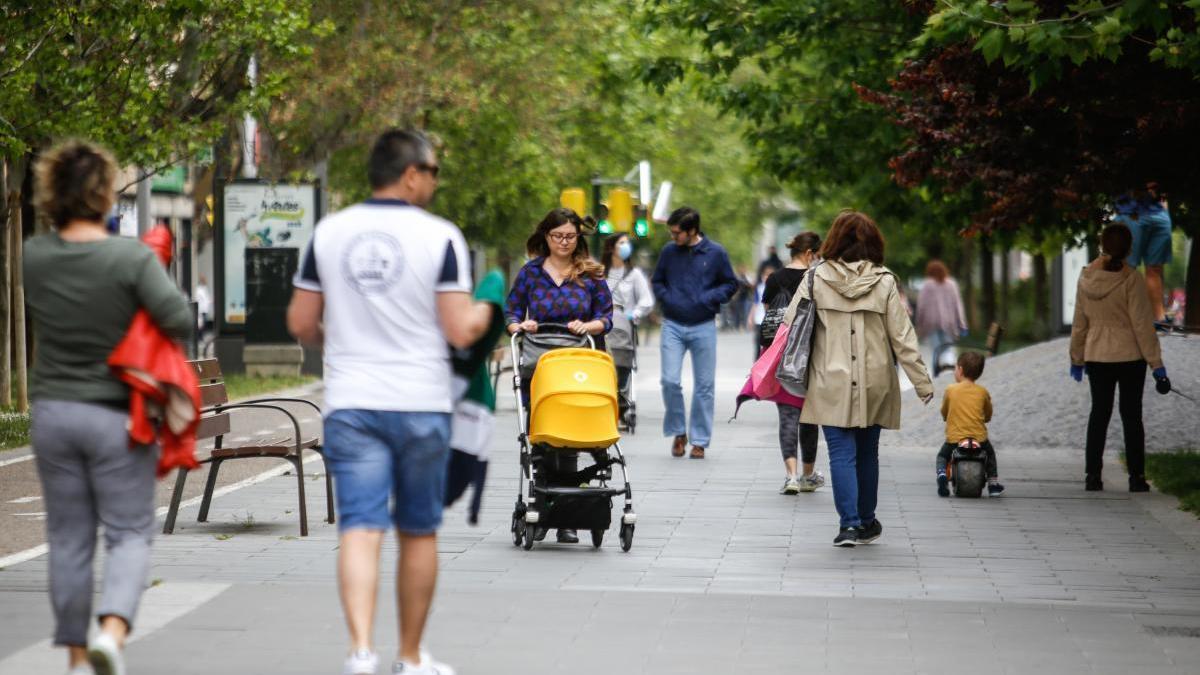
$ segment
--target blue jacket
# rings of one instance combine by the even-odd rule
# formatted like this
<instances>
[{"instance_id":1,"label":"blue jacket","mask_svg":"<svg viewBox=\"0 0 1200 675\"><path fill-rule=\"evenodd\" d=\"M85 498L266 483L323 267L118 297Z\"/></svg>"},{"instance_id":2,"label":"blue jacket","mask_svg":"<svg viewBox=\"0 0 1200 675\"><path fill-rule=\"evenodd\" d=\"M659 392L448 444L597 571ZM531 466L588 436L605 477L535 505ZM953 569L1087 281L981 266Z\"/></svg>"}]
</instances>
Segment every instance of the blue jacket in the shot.
<instances>
[{"instance_id":1,"label":"blue jacket","mask_svg":"<svg viewBox=\"0 0 1200 675\"><path fill-rule=\"evenodd\" d=\"M661 303L664 317L674 322L690 326L712 321L720 310L720 305L731 299L739 286L728 255L722 246L705 237L694 247L681 247L669 242L662 250L652 280L654 295Z\"/></svg>"}]
</instances>

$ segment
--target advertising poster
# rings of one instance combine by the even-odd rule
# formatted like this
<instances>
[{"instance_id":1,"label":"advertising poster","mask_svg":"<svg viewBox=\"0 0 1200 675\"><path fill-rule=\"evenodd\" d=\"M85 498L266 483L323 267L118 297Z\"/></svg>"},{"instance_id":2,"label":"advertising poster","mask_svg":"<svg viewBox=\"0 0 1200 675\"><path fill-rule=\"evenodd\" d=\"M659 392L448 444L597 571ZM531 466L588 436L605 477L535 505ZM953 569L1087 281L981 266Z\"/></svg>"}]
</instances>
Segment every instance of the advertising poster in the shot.
<instances>
[{"instance_id":1,"label":"advertising poster","mask_svg":"<svg viewBox=\"0 0 1200 675\"><path fill-rule=\"evenodd\" d=\"M223 196L224 276L224 321L228 324L244 325L246 312L245 251L248 248L295 248L303 251L312 236L316 222L316 185L234 183L225 186Z\"/></svg>"}]
</instances>

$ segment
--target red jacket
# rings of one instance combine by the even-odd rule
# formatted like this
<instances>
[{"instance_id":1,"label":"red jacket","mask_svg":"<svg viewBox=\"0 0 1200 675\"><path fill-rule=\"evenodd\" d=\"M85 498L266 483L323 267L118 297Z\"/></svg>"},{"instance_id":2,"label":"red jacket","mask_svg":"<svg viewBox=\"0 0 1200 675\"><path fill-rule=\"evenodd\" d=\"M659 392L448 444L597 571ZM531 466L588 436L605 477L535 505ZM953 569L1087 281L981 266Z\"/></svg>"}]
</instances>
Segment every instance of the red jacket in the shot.
<instances>
[{"instance_id":1,"label":"red jacket","mask_svg":"<svg viewBox=\"0 0 1200 675\"><path fill-rule=\"evenodd\" d=\"M153 443L157 439L162 447L156 474L161 478L177 467L193 470L199 468L195 456L195 431L200 418L200 396L197 376L192 366L188 363L182 348L158 327L145 309L141 309L135 315L125 336L109 357L108 363L115 376L130 387L130 447ZM165 264L169 264L172 253L172 237L168 229L160 224L142 238ZM157 420L163 421L160 429Z\"/></svg>"}]
</instances>

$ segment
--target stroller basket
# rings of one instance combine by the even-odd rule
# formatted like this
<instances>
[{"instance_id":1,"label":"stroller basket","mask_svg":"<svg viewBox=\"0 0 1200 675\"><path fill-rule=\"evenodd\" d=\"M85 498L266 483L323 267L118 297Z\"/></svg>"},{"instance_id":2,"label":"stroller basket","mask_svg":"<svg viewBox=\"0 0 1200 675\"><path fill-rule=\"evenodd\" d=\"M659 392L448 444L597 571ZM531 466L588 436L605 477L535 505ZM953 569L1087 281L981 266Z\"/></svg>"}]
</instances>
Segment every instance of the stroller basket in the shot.
<instances>
[{"instance_id":1,"label":"stroller basket","mask_svg":"<svg viewBox=\"0 0 1200 675\"><path fill-rule=\"evenodd\" d=\"M540 358L531 386L530 441L535 444L571 449L606 448L617 442L620 437L617 429L618 405L615 370L612 358L606 353L593 350L568 348L547 352Z\"/></svg>"}]
</instances>

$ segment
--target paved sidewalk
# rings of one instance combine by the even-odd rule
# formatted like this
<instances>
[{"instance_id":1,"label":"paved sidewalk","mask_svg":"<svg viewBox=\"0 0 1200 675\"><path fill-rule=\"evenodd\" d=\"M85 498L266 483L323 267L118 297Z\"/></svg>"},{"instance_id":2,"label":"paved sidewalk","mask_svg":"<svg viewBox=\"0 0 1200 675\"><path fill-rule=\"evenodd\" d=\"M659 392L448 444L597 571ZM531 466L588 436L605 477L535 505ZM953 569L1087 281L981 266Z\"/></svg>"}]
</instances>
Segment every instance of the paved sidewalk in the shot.
<instances>
[{"instance_id":1,"label":"paved sidewalk","mask_svg":"<svg viewBox=\"0 0 1200 675\"><path fill-rule=\"evenodd\" d=\"M464 674L778 672L881 673L1200 673L1200 524L1162 495L1129 495L1112 474L1106 493L1084 493L1079 478L1082 457L1071 451L1003 448L998 460L1008 491L1001 499L943 500L935 495L931 468L938 438L921 448L884 448L879 516L886 529L879 543L849 551L829 546L837 525L830 489L789 498L775 493L782 480L773 406L751 403L733 425L725 424L749 361L749 337L722 335L714 448L705 461L671 458L658 432L657 343L645 349L639 382L643 427L626 441L639 520L632 552L621 553L611 532L602 549L544 543L527 552L512 547L507 524L516 487L515 426L510 406L501 416L481 527L468 527L460 508L449 513L441 541L442 573L427 646ZM209 524L195 524L195 507L181 513L177 535L159 538L137 642L130 647L131 673L338 673L345 642L333 575L337 532L312 516L312 537L294 537L294 477L281 476L217 499ZM43 643L50 629L43 557L0 572L0 674L58 672L61 657ZM390 580L382 590L377 636L382 651L396 646ZM322 512L320 491L312 489L310 513Z\"/></svg>"}]
</instances>

